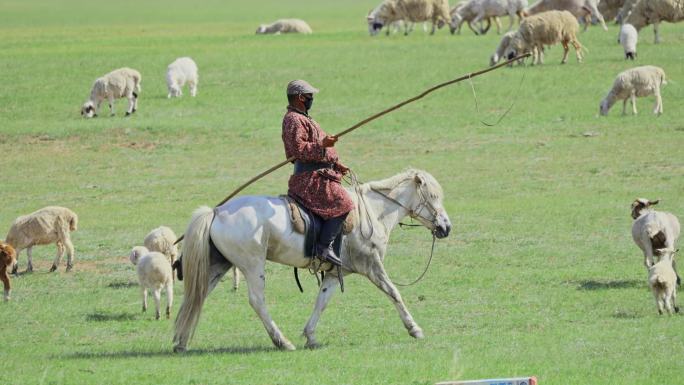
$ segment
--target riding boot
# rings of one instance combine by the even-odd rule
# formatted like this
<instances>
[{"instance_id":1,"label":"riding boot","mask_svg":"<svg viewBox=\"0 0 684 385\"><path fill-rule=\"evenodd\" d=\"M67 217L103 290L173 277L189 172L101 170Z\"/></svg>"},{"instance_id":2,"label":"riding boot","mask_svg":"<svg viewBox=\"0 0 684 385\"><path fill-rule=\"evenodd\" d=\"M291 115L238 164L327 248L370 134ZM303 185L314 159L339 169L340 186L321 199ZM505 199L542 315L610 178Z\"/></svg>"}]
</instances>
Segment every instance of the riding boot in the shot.
<instances>
[{"instance_id":1,"label":"riding boot","mask_svg":"<svg viewBox=\"0 0 684 385\"><path fill-rule=\"evenodd\" d=\"M348 212L340 216L328 219L323 223L316 247L316 255L324 262L329 262L335 266L341 266L341 261L335 253L333 249L333 242L340 232L343 224L348 214Z\"/></svg>"}]
</instances>

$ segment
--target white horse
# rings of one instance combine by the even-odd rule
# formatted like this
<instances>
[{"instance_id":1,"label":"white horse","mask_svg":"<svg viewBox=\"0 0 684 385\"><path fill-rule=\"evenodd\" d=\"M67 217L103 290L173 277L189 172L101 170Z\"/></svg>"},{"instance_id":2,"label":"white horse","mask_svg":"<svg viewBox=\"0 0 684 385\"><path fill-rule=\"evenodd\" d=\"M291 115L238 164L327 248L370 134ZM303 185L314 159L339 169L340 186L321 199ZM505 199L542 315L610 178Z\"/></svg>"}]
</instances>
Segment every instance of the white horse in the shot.
<instances>
[{"instance_id":1,"label":"white horse","mask_svg":"<svg viewBox=\"0 0 684 385\"><path fill-rule=\"evenodd\" d=\"M183 353L195 330L204 301L229 268L234 265L242 271L248 286L249 302L262 321L274 344L282 350L294 350L295 346L284 336L269 315L264 298L266 260L300 268L308 268L312 260L303 256L304 236L294 231L290 219L288 208L281 198L262 196L243 196L231 200L213 210L205 206L196 210L184 236L182 263L185 289L183 302L175 322L174 351ZM432 175L424 171L410 169L387 179L363 184L349 191L357 206L358 219L352 232L344 236L340 256L343 263L342 274L360 273L390 297L410 335L416 338L423 338L423 331L413 319L405 305L399 292L386 273L383 263L390 232L406 216L413 217L440 239L448 236L451 228L449 217L444 209L442 188ZM306 347L318 347L314 330L321 315L338 284L337 269L333 269L323 279L313 313L305 326ZM222 256L212 255L209 244L211 239Z\"/></svg>"}]
</instances>

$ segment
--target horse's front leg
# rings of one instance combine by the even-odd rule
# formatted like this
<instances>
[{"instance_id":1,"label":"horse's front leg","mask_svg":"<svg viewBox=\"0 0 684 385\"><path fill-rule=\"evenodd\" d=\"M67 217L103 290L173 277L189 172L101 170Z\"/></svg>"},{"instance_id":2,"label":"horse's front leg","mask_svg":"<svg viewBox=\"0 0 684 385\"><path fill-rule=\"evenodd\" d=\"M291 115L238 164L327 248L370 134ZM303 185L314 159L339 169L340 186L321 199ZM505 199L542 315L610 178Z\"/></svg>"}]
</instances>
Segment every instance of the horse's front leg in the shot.
<instances>
[{"instance_id":1,"label":"horse's front leg","mask_svg":"<svg viewBox=\"0 0 684 385\"><path fill-rule=\"evenodd\" d=\"M321 315L335 291L337 286L338 278L332 274L327 274L324 278L319 291L314 310L305 327L303 333L307 339L306 346L308 348L316 348L320 346L316 340L315 335L315 330Z\"/></svg>"},{"instance_id":2,"label":"horse's front leg","mask_svg":"<svg viewBox=\"0 0 684 385\"><path fill-rule=\"evenodd\" d=\"M270 316L266 306L264 293L265 285L265 270L262 263L260 267L249 269L241 269L247 283L249 295L249 303L260 318L265 328L272 340L275 346L282 350L295 350L295 346L284 336Z\"/></svg>"},{"instance_id":3,"label":"horse's front leg","mask_svg":"<svg viewBox=\"0 0 684 385\"><path fill-rule=\"evenodd\" d=\"M376 266L373 267L367 276L372 283L373 283L381 290L393 301L406 328L411 336L419 339L424 337L423 331L413 319L410 313L405 305L401 296L398 290L390 280L383 266L378 262Z\"/></svg>"}]
</instances>

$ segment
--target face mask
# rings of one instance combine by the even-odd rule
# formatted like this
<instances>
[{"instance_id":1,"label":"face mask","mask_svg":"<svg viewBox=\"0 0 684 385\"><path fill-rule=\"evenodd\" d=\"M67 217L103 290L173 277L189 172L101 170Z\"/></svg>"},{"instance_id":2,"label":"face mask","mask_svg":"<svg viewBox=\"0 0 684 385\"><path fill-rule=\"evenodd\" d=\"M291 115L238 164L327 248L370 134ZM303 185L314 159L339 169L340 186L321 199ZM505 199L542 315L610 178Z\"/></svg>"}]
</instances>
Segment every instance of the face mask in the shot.
<instances>
[{"instance_id":1,"label":"face mask","mask_svg":"<svg viewBox=\"0 0 684 385\"><path fill-rule=\"evenodd\" d=\"M304 105L307 111L307 112L311 109L313 102L313 98L309 98L305 100Z\"/></svg>"}]
</instances>

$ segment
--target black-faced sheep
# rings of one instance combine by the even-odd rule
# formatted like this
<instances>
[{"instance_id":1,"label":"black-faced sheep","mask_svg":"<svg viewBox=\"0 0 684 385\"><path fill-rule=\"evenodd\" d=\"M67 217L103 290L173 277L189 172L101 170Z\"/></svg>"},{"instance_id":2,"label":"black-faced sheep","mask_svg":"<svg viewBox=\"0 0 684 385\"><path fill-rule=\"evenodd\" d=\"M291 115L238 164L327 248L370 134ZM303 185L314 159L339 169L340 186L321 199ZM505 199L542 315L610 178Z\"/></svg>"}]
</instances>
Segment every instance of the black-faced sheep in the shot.
<instances>
[{"instance_id":1,"label":"black-faced sheep","mask_svg":"<svg viewBox=\"0 0 684 385\"><path fill-rule=\"evenodd\" d=\"M107 99L109 103L110 110L112 117L114 114L114 100L120 98L128 98L127 116L133 113L137 110L137 103L138 95L141 91L141 74L136 70L124 67L113 71L97 79L93 84L89 100L84 103L81 110L81 115L88 118L96 116L99 111L102 102Z\"/></svg>"}]
</instances>

